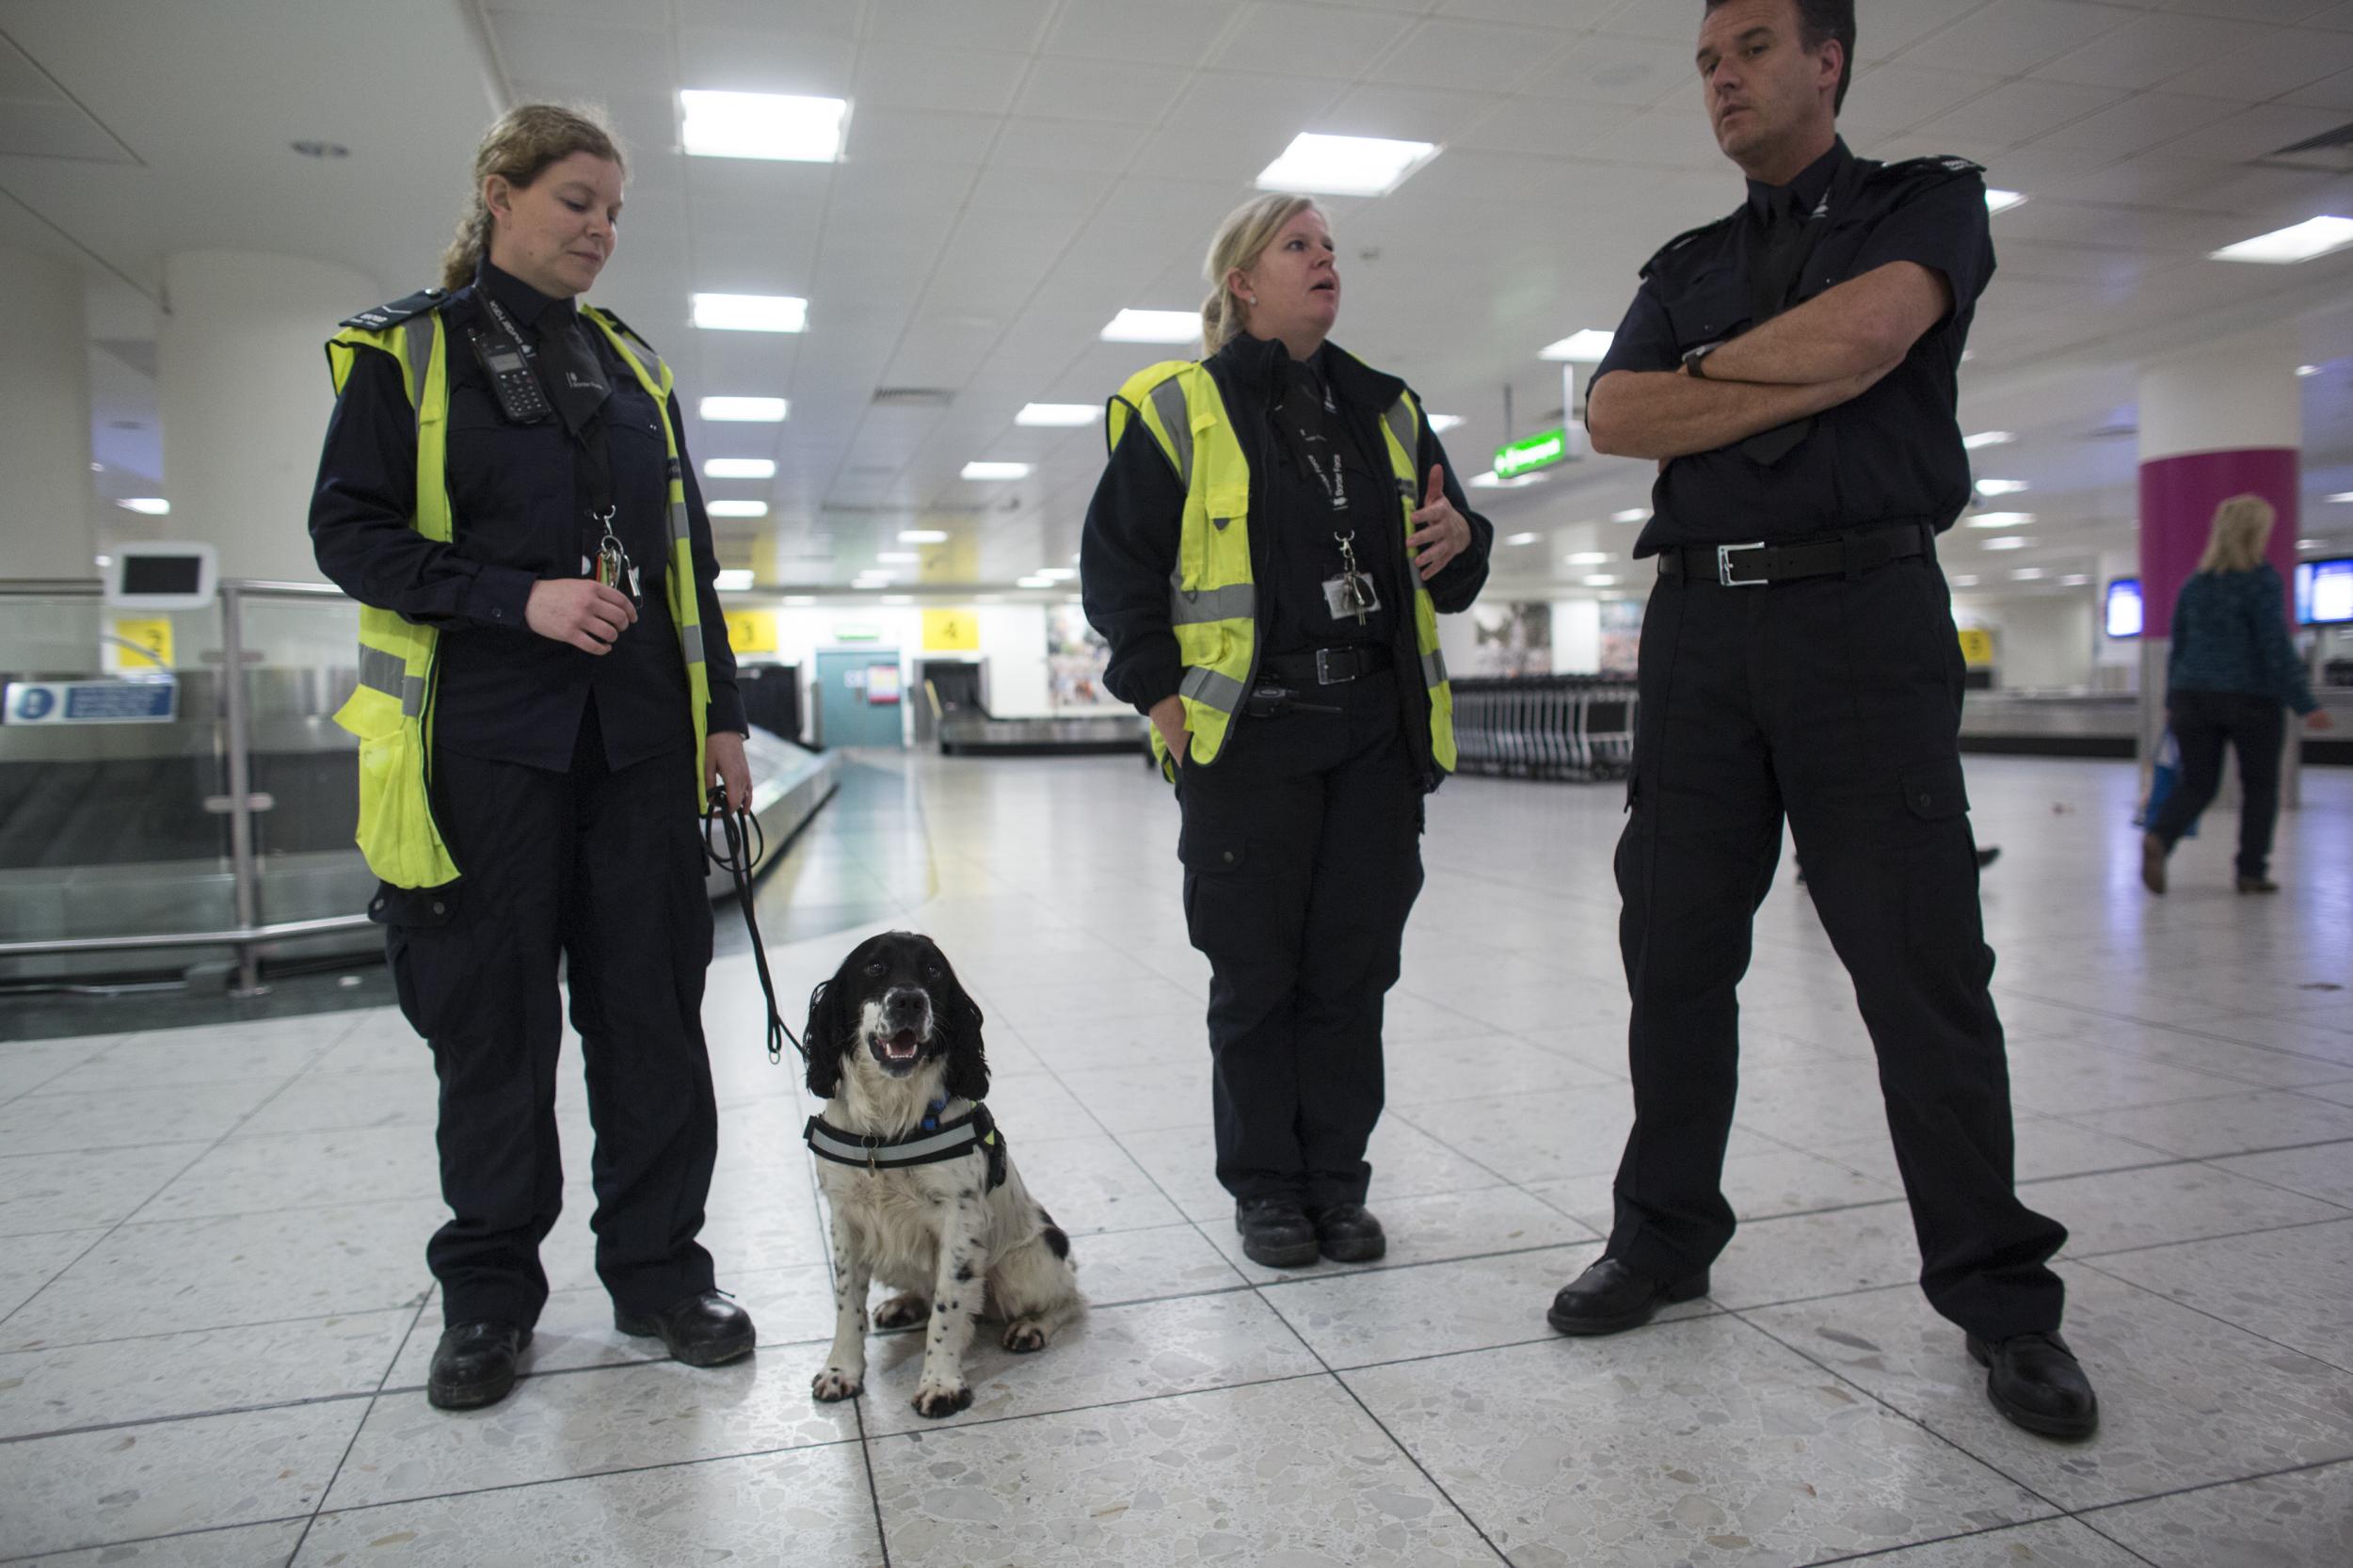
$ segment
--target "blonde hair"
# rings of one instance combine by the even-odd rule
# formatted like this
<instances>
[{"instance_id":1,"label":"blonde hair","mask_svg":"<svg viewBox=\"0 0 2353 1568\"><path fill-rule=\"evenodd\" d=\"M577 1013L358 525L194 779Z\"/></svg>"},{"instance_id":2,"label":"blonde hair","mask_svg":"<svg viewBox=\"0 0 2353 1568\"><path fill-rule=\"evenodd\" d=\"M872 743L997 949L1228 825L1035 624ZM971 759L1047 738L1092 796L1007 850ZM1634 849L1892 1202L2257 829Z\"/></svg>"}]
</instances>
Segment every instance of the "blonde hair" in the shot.
<instances>
[{"instance_id":1,"label":"blonde hair","mask_svg":"<svg viewBox=\"0 0 2353 1568\"><path fill-rule=\"evenodd\" d=\"M2215 514L2208 543L2197 569L2201 573L2249 571L2264 563L2268 539L2277 520L2273 505L2258 495L2243 494L2221 502Z\"/></svg>"},{"instance_id":2,"label":"blonde hair","mask_svg":"<svg viewBox=\"0 0 2353 1568\"><path fill-rule=\"evenodd\" d=\"M1205 274L1212 288L1202 309L1202 339L1205 358L1212 355L1247 328L1248 305L1226 287L1225 278L1234 269L1249 270L1284 227L1305 211L1322 212L1318 202L1309 196L1276 192L1257 198L1229 213L1218 228L1205 262Z\"/></svg>"},{"instance_id":3,"label":"blonde hair","mask_svg":"<svg viewBox=\"0 0 2353 1568\"><path fill-rule=\"evenodd\" d=\"M528 188L552 164L584 152L627 168L616 138L597 110L547 104L526 104L508 110L487 131L475 153L472 194L465 214L441 259L442 286L453 290L472 280L488 248L493 219L482 194L486 180L497 174L518 188Z\"/></svg>"}]
</instances>

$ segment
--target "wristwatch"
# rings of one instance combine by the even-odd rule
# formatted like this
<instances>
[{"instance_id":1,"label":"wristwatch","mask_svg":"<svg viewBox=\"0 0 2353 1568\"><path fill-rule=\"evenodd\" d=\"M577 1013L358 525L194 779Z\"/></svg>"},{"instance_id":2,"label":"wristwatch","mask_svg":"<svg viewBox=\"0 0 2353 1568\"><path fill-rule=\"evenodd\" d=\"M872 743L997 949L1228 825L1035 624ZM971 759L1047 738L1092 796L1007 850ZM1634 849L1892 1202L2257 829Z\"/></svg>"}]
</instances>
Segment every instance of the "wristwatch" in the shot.
<instances>
[{"instance_id":1,"label":"wristwatch","mask_svg":"<svg viewBox=\"0 0 2353 1568\"><path fill-rule=\"evenodd\" d=\"M1687 374L1696 379L1705 379L1704 360L1722 345L1722 339L1692 348L1682 355L1682 365Z\"/></svg>"}]
</instances>

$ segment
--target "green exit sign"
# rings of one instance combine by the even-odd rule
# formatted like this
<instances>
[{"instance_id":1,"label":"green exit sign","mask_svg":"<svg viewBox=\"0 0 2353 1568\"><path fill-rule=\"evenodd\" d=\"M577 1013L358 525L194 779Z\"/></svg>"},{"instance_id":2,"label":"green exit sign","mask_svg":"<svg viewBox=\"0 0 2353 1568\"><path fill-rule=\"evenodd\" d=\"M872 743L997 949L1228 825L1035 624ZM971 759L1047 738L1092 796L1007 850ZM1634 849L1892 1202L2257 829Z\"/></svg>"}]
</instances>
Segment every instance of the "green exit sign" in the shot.
<instances>
[{"instance_id":1,"label":"green exit sign","mask_svg":"<svg viewBox=\"0 0 2353 1568\"><path fill-rule=\"evenodd\" d=\"M1500 477L1507 478L1565 461L1570 456L1568 433L1565 428L1555 428L1506 443L1496 450L1494 472Z\"/></svg>"}]
</instances>

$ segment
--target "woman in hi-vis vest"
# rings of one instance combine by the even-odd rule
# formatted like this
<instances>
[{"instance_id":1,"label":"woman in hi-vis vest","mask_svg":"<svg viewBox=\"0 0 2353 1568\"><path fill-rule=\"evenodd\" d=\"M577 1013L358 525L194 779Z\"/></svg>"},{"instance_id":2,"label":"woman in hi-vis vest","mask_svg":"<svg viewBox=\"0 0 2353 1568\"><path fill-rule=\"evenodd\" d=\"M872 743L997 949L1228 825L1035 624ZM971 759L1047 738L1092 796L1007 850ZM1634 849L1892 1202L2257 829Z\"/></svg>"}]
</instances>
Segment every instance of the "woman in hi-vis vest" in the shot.
<instances>
[{"instance_id":1,"label":"woman in hi-vis vest","mask_svg":"<svg viewBox=\"0 0 2353 1568\"><path fill-rule=\"evenodd\" d=\"M752 1351L751 1320L714 1288L712 1260L697 1241L716 1154L716 1102L698 1012L713 937L698 819L707 783L748 805L744 715L714 585L717 567L665 366L619 318L580 303L616 248L626 170L609 132L587 116L552 105L524 105L497 121L476 153L471 208L444 259L442 286L350 318L328 347L338 392L309 524L320 568L362 605L360 686L337 718L361 739L360 844L383 885L374 902L405 1016L431 1046L440 1084L439 1150L449 1219L426 1247L445 1321L427 1386L435 1406L470 1409L505 1397L550 1288L538 1254L563 1202L555 1086L565 978L585 1071L594 1144L596 1264L622 1333L660 1337L680 1362L716 1366Z\"/></svg>"},{"instance_id":2,"label":"woman in hi-vis vest","mask_svg":"<svg viewBox=\"0 0 2353 1568\"><path fill-rule=\"evenodd\" d=\"M1218 230L1208 259L1203 361L1162 363L1133 376L1110 404L1111 456L1084 524L1081 575L1087 616L1112 647L1106 683L1146 715L1182 811L1178 849L1189 936L1213 966L1209 1010L1218 1177L1233 1196L1244 1254L1269 1268L1381 1257L1386 1238L1365 1204L1371 1174L1365 1151L1383 1105L1382 1028L1385 994L1399 977L1403 927L1421 883L1423 799L1455 764L1451 707L1434 616L1466 609L1485 580L1493 528L1471 510L1413 392L1330 344L1341 283L1326 217L1311 199L1275 193L1241 207Z\"/></svg>"}]
</instances>

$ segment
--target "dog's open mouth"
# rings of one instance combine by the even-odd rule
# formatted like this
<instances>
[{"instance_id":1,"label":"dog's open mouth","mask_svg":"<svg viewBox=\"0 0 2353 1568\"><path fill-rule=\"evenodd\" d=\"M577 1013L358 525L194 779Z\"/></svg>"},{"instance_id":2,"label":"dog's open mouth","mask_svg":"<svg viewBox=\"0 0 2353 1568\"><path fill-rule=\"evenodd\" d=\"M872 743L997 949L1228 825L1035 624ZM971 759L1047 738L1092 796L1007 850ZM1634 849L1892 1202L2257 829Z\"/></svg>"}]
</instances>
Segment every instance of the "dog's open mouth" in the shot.
<instances>
[{"instance_id":1,"label":"dog's open mouth","mask_svg":"<svg viewBox=\"0 0 2353 1568\"><path fill-rule=\"evenodd\" d=\"M921 1041L913 1029L903 1029L888 1035L877 1035L873 1042L874 1055L887 1067L912 1067L920 1056Z\"/></svg>"}]
</instances>

